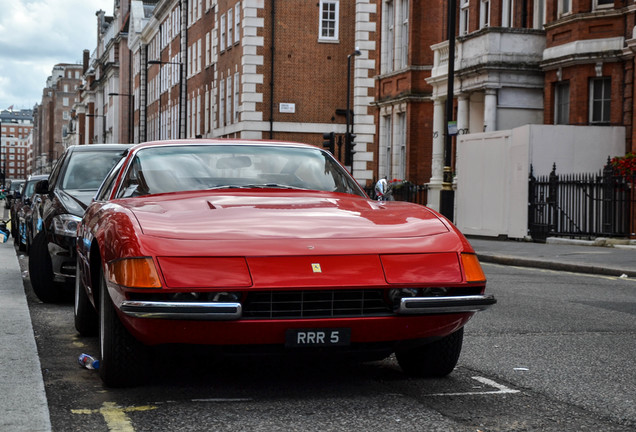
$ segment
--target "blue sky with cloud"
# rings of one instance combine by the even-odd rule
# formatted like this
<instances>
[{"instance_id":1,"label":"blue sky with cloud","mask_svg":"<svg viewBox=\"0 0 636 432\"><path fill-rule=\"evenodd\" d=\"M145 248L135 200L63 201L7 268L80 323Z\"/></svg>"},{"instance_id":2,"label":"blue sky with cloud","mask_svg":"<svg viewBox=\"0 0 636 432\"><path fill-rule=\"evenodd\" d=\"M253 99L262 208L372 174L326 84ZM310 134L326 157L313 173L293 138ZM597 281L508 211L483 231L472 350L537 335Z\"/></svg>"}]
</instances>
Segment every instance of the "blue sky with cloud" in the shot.
<instances>
[{"instance_id":1,"label":"blue sky with cloud","mask_svg":"<svg viewBox=\"0 0 636 432\"><path fill-rule=\"evenodd\" d=\"M31 109L36 104L41 102L42 91L54 65L60 63L81 63L83 50L87 49L93 53L96 46L97 20L95 13L100 9L105 11L107 15L112 16L115 0L3 0L0 10L0 109L6 109L11 106L15 109Z\"/></svg>"}]
</instances>

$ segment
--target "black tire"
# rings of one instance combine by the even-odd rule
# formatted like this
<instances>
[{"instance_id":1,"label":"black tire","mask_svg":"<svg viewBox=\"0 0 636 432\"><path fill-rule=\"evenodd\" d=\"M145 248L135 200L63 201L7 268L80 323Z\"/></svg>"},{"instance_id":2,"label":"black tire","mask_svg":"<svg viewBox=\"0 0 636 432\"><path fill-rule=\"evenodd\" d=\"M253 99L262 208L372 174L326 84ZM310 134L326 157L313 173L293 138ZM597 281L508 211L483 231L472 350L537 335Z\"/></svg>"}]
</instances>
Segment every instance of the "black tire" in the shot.
<instances>
[{"instance_id":1,"label":"black tire","mask_svg":"<svg viewBox=\"0 0 636 432\"><path fill-rule=\"evenodd\" d=\"M77 266L75 282L74 309L74 320L75 328L81 336L95 336L98 334L99 324L98 314L90 301L85 288L81 282L80 271L80 267L78 262Z\"/></svg>"},{"instance_id":2,"label":"black tire","mask_svg":"<svg viewBox=\"0 0 636 432\"><path fill-rule=\"evenodd\" d=\"M99 337L101 358L99 369L100 376L105 385L109 387L128 387L142 383L145 379L149 362L148 348L134 338L120 321L107 289L102 270L100 277L100 290Z\"/></svg>"},{"instance_id":3,"label":"black tire","mask_svg":"<svg viewBox=\"0 0 636 432\"><path fill-rule=\"evenodd\" d=\"M44 232L40 232L33 240L31 247L29 262L29 272L32 288L37 297L44 303L51 303L60 301L63 297L63 292L62 287L54 282L54 277L52 267L51 258L49 254L46 237Z\"/></svg>"},{"instance_id":4,"label":"black tire","mask_svg":"<svg viewBox=\"0 0 636 432\"><path fill-rule=\"evenodd\" d=\"M454 369L458 361L462 347L463 337L463 327L461 329L441 339L429 344L409 349L397 350L396 355L399 364L403 371L409 375L421 377L442 377L451 373Z\"/></svg>"}]
</instances>

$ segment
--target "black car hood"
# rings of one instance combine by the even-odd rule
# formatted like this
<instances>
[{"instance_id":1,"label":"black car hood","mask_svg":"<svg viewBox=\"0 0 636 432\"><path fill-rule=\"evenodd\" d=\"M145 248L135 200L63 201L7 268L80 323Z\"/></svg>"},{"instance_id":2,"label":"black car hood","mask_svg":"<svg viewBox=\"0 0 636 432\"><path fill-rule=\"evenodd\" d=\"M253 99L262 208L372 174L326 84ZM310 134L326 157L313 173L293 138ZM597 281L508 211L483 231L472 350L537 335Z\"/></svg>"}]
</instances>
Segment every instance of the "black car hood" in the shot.
<instances>
[{"instance_id":1,"label":"black car hood","mask_svg":"<svg viewBox=\"0 0 636 432\"><path fill-rule=\"evenodd\" d=\"M59 201L66 209L68 213L81 217L94 197L96 192L95 190L58 190L57 194Z\"/></svg>"}]
</instances>

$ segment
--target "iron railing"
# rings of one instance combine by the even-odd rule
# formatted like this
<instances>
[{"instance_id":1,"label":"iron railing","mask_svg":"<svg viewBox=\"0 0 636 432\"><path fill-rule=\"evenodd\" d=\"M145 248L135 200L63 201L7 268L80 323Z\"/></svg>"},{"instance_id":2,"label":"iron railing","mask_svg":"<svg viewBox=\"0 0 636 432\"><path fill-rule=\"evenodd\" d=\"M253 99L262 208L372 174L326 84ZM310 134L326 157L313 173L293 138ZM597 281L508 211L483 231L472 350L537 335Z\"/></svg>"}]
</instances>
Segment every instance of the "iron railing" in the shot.
<instances>
[{"instance_id":1,"label":"iron railing","mask_svg":"<svg viewBox=\"0 0 636 432\"><path fill-rule=\"evenodd\" d=\"M636 176L623 176L616 172L609 161L599 174L579 174L557 175L555 163L551 173L546 176L534 177L531 165L529 179L529 212L528 217L529 233L532 238L539 241L543 240L548 236L593 237L629 237L634 230L636 199L634 187Z\"/></svg>"},{"instance_id":2,"label":"iron railing","mask_svg":"<svg viewBox=\"0 0 636 432\"><path fill-rule=\"evenodd\" d=\"M426 206L427 202L427 193L428 189L427 185L418 185L410 183L403 183L398 187L394 187L391 189L391 193L393 200L410 202ZM377 197L374 186L368 186L364 188L369 197L375 200Z\"/></svg>"}]
</instances>

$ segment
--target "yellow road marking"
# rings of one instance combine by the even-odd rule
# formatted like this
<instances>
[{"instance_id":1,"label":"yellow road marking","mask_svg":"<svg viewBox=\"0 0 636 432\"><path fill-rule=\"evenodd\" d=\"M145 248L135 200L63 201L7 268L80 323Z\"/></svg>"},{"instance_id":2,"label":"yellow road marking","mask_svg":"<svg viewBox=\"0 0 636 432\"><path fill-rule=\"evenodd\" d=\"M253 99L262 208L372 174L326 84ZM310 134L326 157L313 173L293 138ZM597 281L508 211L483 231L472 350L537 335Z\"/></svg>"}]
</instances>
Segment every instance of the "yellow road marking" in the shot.
<instances>
[{"instance_id":1,"label":"yellow road marking","mask_svg":"<svg viewBox=\"0 0 636 432\"><path fill-rule=\"evenodd\" d=\"M101 414L106 422L109 431L116 432L135 432L130 418L125 414L130 412L147 411L157 409L157 406L151 406L125 407L123 408L118 406L112 402L105 402L100 409L75 409L70 411L74 414Z\"/></svg>"}]
</instances>

